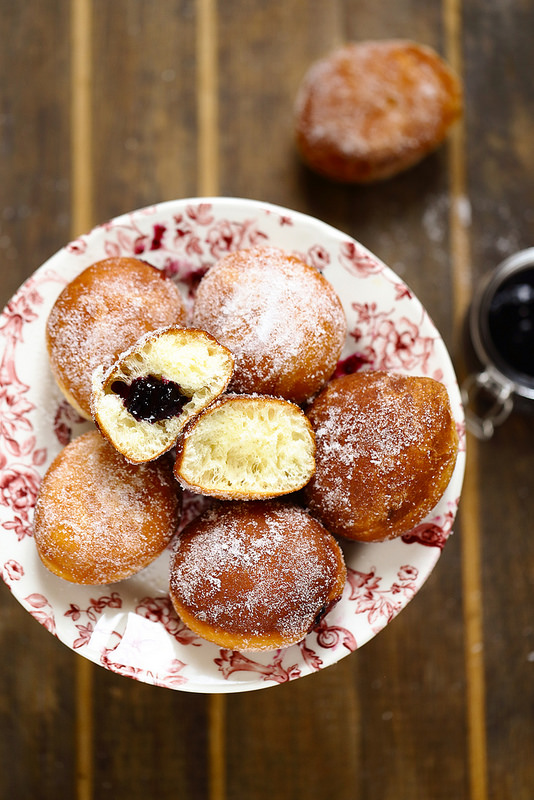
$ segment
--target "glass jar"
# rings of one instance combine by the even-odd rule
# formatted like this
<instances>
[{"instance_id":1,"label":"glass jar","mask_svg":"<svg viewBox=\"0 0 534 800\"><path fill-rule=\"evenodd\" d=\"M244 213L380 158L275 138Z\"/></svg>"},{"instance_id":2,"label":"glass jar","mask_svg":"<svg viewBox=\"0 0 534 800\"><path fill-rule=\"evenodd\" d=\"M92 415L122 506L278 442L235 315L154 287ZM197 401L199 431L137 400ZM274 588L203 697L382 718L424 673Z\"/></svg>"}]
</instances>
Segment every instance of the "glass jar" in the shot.
<instances>
[{"instance_id":1,"label":"glass jar","mask_svg":"<svg viewBox=\"0 0 534 800\"><path fill-rule=\"evenodd\" d=\"M482 366L481 371L470 374L462 385L462 396L465 408L467 428L480 439L489 439L493 435L495 427L503 422L512 411L518 400L534 400L534 247L519 252L506 259L482 281L474 296L469 313L469 331L474 350ZM477 410L483 405L485 411Z\"/></svg>"}]
</instances>

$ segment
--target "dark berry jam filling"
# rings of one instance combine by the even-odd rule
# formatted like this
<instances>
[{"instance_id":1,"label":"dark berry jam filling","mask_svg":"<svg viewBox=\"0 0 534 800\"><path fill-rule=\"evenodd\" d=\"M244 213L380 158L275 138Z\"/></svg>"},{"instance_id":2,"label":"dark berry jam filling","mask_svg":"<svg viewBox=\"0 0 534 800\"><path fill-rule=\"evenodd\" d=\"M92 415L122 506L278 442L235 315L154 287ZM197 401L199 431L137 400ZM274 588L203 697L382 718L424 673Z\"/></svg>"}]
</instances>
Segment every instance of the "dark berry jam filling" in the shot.
<instances>
[{"instance_id":1,"label":"dark berry jam filling","mask_svg":"<svg viewBox=\"0 0 534 800\"><path fill-rule=\"evenodd\" d=\"M111 391L120 396L124 403L126 409L135 419L153 423L159 421L171 418L180 414L184 405L191 399L183 394L180 386L173 381L151 375L134 379L131 384L116 380L111 385Z\"/></svg>"},{"instance_id":2,"label":"dark berry jam filling","mask_svg":"<svg viewBox=\"0 0 534 800\"><path fill-rule=\"evenodd\" d=\"M510 369L526 376L530 379L534 378L534 266L510 276L499 286L491 302L488 316L489 332L496 351Z\"/></svg>"}]
</instances>

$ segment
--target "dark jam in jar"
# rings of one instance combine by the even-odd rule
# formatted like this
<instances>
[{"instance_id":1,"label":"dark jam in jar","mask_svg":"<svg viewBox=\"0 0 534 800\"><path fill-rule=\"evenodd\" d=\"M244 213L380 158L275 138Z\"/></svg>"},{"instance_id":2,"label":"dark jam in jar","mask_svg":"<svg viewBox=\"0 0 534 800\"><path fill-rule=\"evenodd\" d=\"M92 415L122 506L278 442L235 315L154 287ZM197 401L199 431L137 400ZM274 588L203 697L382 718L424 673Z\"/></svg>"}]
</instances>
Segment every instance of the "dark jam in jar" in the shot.
<instances>
[{"instance_id":1,"label":"dark jam in jar","mask_svg":"<svg viewBox=\"0 0 534 800\"><path fill-rule=\"evenodd\" d=\"M503 281L497 289L490 303L488 314L488 330L496 352L508 369L534 380L534 265L515 273Z\"/></svg>"},{"instance_id":2,"label":"dark jam in jar","mask_svg":"<svg viewBox=\"0 0 534 800\"><path fill-rule=\"evenodd\" d=\"M128 412L137 420L143 420L151 423L170 418L179 414L190 398L183 394L179 385L172 381L150 375L145 377L135 378L130 385L116 379L112 384L110 390L121 397Z\"/></svg>"}]
</instances>

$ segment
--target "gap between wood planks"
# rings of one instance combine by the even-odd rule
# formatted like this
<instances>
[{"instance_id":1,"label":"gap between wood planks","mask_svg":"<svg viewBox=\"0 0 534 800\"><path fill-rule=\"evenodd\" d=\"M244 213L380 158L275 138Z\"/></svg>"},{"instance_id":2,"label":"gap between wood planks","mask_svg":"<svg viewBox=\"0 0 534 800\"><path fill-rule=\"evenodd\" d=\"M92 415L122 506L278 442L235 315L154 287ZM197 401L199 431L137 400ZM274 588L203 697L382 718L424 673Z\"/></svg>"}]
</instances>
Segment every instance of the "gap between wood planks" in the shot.
<instances>
[{"instance_id":1,"label":"gap between wood planks","mask_svg":"<svg viewBox=\"0 0 534 800\"><path fill-rule=\"evenodd\" d=\"M71 0L71 121L71 235L73 239L93 227L93 200L91 134L91 71L92 67L91 50L91 0ZM92 800L93 796L93 664L80 656L76 661L76 800Z\"/></svg>"},{"instance_id":2,"label":"gap between wood planks","mask_svg":"<svg viewBox=\"0 0 534 800\"><path fill-rule=\"evenodd\" d=\"M198 140L197 163L197 187L200 196L216 196L219 192L218 119L217 48L217 0L197 0L196 45L197 75L197 116ZM221 694L211 694L209 698L208 720L209 754L209 800L226 800L225 742L226 697Z\"/></svg>"},{"instance_id":3,"label":"gap between wood planks","mask_svg":"<svg viewBox=\"0 0 534 800\"><path fill-rule=\"evenodd\" d=\"M460 510L462 525L462 576L465 662L467 690L467 723L470 800L488 800L485 690L481 561L481 538L478 488L479 484L479 460L478 443L474 437L468 436L467 461ZM459 340L471 298L473 277L471 266L468 225L463 212L468 196L464 122L459 122L453 131L449 147L449 165L451 198L450 215L450 242L453 270L454 329ZM458 75L463 76L462 41L462 0L444 0L443 8L447 59ZM461 341L457 350L461 352Z\"/></svg>"}]
</instances>

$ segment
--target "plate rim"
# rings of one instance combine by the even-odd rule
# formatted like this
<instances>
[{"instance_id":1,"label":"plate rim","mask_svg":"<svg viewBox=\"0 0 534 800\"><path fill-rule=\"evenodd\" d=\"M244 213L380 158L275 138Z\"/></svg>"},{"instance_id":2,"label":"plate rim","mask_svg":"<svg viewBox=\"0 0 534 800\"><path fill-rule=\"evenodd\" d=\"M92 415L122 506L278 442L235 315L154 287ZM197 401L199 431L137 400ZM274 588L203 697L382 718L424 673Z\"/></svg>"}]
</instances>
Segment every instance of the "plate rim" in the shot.
<instances>
[{"instance_id":1,"label":"plate rim","mask_svg":"<svg viewBox=\"0 0 534 800\"><path fill-rule=\"evenodd\" d=\"M454 403L456 424L465 429L465 418L455 371L450 355L436 326L426 309L407 283L376 255L355 238L330 224L307 213L265 201L240 197L196 196L163 201L119 214L106 222L97 224L92 229L67 243L49 257L27 277L8 301L0 314L0 325L4 320L8 307L28 286L30 282L63 258L73 258L74 264L76 259L69 250L77 241L88 240L135 217L148 217L152 215L167 216L178 209L203 205L216 206L218 215L230 209L249 209L262 214L289 215L295 224L308 226L317 232L317 239L322 235L329 236L338 242L350 242L380 266L382 274L406 287L411 294L411 301L417 305L429 325L434 329L440 349L440 360L445 360L456 396L450 400ZM202 684L186 682L169 688L194 693L234 693L267 688L284 681L270 681L257 677L245 680L228 681L210 685L204 676ZM73 645L56 634L57 638L72 651L111 671L118 671L103 663L101 658L89 648L74 650ZM454 477L459 502L465 471L465 433L463 439L463 454L459 452ZM442 551L435 547L434 559L428 559L431 564L415 592L420 590L434 569ZM301 678L327 668L347 656L350 652L343 652L336 658L318 669L306 671L296 677ZM26 610L32 612L1 574L14 597ZM358 644L357 650L377 634L377 630ZM143 682L153 683L145 677L130 675ZM4 356L5 346L0 346L0 356ZM81 272L88 264L79 263ZM68 589L72 590L73 584L68 584ZM108 587L95 587L102 590ZM399 611L408 604L408 600ZM5 338L2 332L1 341Z\"/></svg>"}]
</instances>

